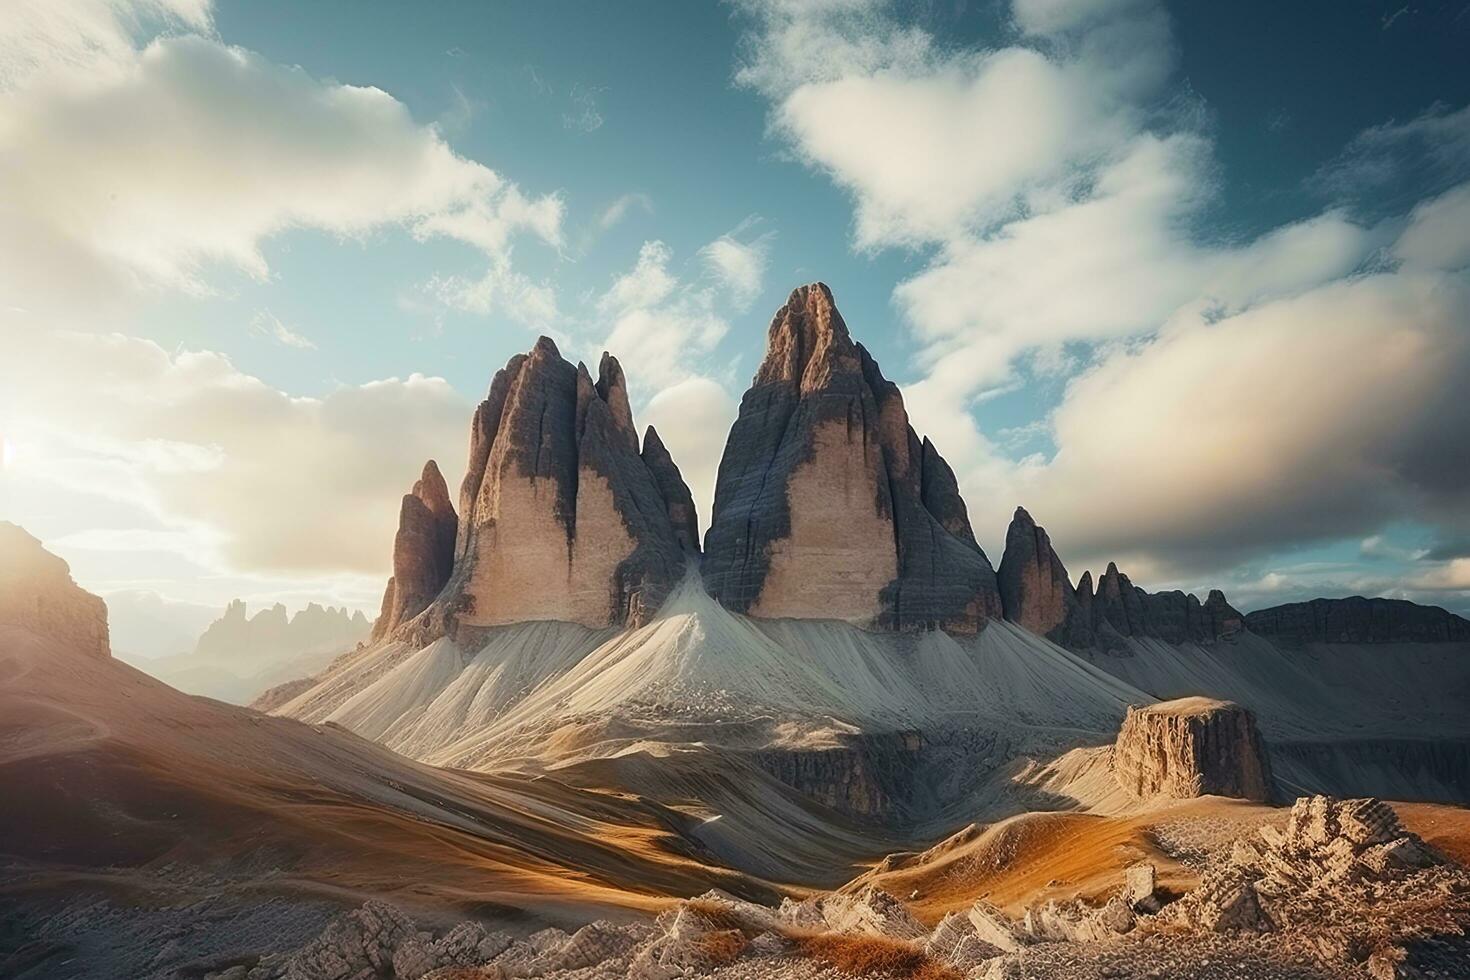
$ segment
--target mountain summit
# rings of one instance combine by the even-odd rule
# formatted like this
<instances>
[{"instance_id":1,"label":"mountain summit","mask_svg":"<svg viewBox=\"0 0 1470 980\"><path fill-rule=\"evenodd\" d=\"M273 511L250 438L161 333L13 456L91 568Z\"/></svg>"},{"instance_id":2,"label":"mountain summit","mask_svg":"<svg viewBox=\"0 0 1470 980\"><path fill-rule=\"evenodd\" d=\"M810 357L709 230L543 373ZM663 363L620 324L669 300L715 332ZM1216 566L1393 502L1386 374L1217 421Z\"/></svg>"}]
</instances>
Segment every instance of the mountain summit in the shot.
<instances>
[{"instance_id":1,"label":"mountain summit","mask_svg":"<svg viewBox=\"0 0 1470 980\"><path fill-rule=\"evenodd\" d=\"M765 357L742 401L719 467L711 526L705 538L704 580L711 594L731 610L759 617L844 620L864 627L891 630L932 629L974 634L1002 611L994 570L974 538L953 472L927 439L921 442L909 423L899 389L885 378L865 347L853 341L826 285L817 282L795 290L770 324Z\"/></svg>"}]
</instances>

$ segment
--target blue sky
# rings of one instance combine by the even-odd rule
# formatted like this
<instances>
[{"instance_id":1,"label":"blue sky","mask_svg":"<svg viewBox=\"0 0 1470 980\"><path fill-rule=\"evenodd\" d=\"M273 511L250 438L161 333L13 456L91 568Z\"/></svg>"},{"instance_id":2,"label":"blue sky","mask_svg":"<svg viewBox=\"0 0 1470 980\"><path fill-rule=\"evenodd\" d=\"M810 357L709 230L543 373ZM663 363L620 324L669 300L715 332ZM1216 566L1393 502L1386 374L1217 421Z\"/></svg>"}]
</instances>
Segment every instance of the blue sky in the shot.
<instances>
[{"instance_id":1,"label":"blue sky","mask_svg":"<svg viewBox=\"0 0 1470 980\"><path fill-rule=\"evenodd\" d=\"M1245 608L1316 594L1388 593L1470 610L1470 467L1464 457L1470 240L1470 2L1216 5L1125 0L887 3L876 0L740 0L734 3L302 3L231 0L26 0L0 40L0 164L25 193L0 209L0 366L1 517L22 523L70 561L81 584L141 608L315 599L372 609L388 562L397 497L430 454L457 480L470 410L498 366L545 331L575 360L611 347L626 363L640 420L657 423L705 505L725 427L760 357L767 320L795 284L826 280L854 333L906 389L911 415L959 471L981 539L997 561L1007 514L1022 502L1050 529L1074 575L1114 558L1146 586L1222 587Z\"/></svg>"}]
</instances>

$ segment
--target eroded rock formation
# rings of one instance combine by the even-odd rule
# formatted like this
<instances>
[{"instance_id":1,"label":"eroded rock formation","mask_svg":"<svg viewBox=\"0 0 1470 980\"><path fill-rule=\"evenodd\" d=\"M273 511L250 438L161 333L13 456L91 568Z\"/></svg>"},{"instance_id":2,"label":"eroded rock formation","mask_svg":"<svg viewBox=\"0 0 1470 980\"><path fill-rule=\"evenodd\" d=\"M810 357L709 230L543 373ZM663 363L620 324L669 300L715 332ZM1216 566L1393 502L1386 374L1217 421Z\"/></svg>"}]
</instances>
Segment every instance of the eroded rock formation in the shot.
<instances>
[{"instance_id":1,"label":"eroded rock formation","mask_svg":"<svg viewBox=\"0 0 1470 980\"><path fill-rule=\"evenodd\" d=\"M403 496L393 554L393 571L386 588L379 617L373 628L372 636L375 640L418 615L437 597L449 580L453 570L458 519L445 482L435 461L429 460L409 494Z\"/></svg>"},{"instance_id":2,"label":"eroded rock formation","mask_svg":"<svg viewBox=\"0 0 1470 980\"><path fill-rule=\"evenodd\" d=\"M1222 591L1212 590L1205 604L1192 594L1179 591L1150 593L1132 583L1128 576L1120 572L1115 563L1109 563L1105 572L1098 580L1096 593L1082 601L1090 609L1093 632L1102 642L1109 633L1125 637L1154 637L1170 643L1209 642L1240 628L1242 616L1227 603Z\"/></svg>"},{"instance_id":3,"label":"eroded rock formation","mask_svg":"<svg viewBox=\"0 0 1470 980\"><path fill-rule=\"evenodd\" d=\"M652 425L645 432L641 456L653 477L667 508L668 517L680 545L688 554L698 555L700 547L697 513L691 492L675 462Z\"/></svg>"},{"instance_id":4,"label":"eroded rock formation","mask_svg":"<svg viewBox=\"0 0 1470 980\"><path fill-rule=\"evenodd\" d=\"M1470 641L1470 621L1438 607L1421 605L1403 600L1355 596L1341 599L1317 599L1259 610L1244 617L1246 626L1253 632L1296 643L1421 643Z\"/></svg>"},{"instance_id":5,"label":"eroded rock formation","mask_svg":"<svg viewBox=\"0 0 1470 980\"><path fill-rule=\"evenodd\" d=\"M0 626L17 626L64 646L103 659L111 657L106 606L102 599L82 589L72 580L68 563L44 549L39 541L15 524L0 521Z\"/></svg>"},{"instance_id":6,"label":"eroded rock formation","mask_svg":"<svg viewBox=\"0 0 1470 980\"><path fill-rule=\"evenodd\" d=\"M931 444L921 442L908 422L900 393L861 345L853 342L826 286L818 283L796 289L770 325L766 356L743 400L720 464L711 526L705 541L704 579L712 595L735 611L766 617L842 619L865 627L900 630L935 628L974 633L1001 610L993 568L973 537L953 473Z\"/></svg>"},{"instance_id":7,"label":"eroded rock formation","mask_svg":"<svg viewBox=\"0 0 1470 980\"><path fill-rule=\"evenodd\" d=\"M1037 525L1025 509L1018 506L1008 530L1005 549L998 573L999 589L1006 618L1057 643L1076 648L1092 646L1091 610L1081 605L1063 564L1053 548L1045 529ZM1091 596L1090 576L1085 578L1089 600Z\"/></svg>"},{"instance_id":8,"label":"eroded rock formation","mask_svg":"<svg viewBox=\"0 0 1470 980\"><path fill-rule=\"evenodd\" d=\"M683 485L666 453L656 461L662 476L640 454L622 369L614 357L604 354L595 383L585 367L564 361L551 339L542 337L529 354L514 356L494 378L488 396L476 411L472 427L468 469L461 493L461 515L452 585L453 614L462 625L485 626L532 620L565 620L593 627L647 621L682 575L687 559L661 486Z\"/></svg>"},{"instance_id":9,"label":"eroded rock formation","mask_svg":"<svg viewBox=\"0 0 1470 980\"><path fill-rule=\"evenodd\" d=\"M1129 709L1112 753L1112 767L1118 782L1138 799L1182 799L1208 795L1220 795L1262 801L1269 798L1272 783L1268 758L1252 713L1233 702L1194 697Z\"/></svg>"}]
</instances>

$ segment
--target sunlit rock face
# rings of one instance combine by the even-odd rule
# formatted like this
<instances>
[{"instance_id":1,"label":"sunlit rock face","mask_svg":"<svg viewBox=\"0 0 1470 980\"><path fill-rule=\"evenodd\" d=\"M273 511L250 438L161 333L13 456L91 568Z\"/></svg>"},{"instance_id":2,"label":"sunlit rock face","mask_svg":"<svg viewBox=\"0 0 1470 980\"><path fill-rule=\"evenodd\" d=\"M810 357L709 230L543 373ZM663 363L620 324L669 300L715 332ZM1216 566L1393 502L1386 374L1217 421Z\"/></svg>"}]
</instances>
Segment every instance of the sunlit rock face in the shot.
<instances>
[{"instance_id":1,"label":"sunlit rock face","mask_svg":"<svg viewBox=\"0 0 1470 980\"><path fill-rule=\"evenodd\" d=\"M921 442L909 424L900 393L860 344L854 343L826 285L818 283L796 289L771 323L765 358L744 398L719 467L712 521L705 541L704 580L709 591L730 609L763 617L840 619L869 628L900 630L936 628L973 633L1001 611L993 568L975 540L952 472L928 440Z\"/></svg>"},{"instance_id":2,"label":"sunlit rock face","mask_svg":"<svg viewBox=\"0 0 1470 980\"><path fill-rule=\"evenodd\" d=\"M641 623L654 613L683 574L687 559L663 491L689 493L667 453L651 468L641 455L622 370L616 359L604 353L595 383L585 367L564 361L551 339L542 337L529 354L515 356L496 376L472 423L468 471L463 486L455 566L448 595L460 625L487 626L534 620L564 620L592 627Z\"/></svg>"},{"instance_id":3,"label":"sunlit rock face","mask_svg":"<svg viewBox=\"0 0 1470 980\"><path fill-rule=\"evenodd\" d=\"M393 574L386 588L381 610L372 635L375 640L418 615L436 598L449 580L453 569L458 519L445 482L435 462L430 460L409 494L403 497L393 555Z\"/></svg>"},{"instance_id":4,"label":"sunlit rock face","mask_svg":"<svg viewBox=\"0 0 1470 980\"><path fill-rule=\"evenodd\" d=\"M105 659L111 657L106 606L102 599L82 589L72 580L68 563L44 549L39 541L15 524L0 521L0 626L16 626L93 657Z\"/></svg>"},{"instance_id":5,"label":"sunlit rock face","mask_svg":"<svg viewBox=\"0 0 1470 980\"><path fill-rule=\"evenodd\" d=\"M1112 769L1120 784L1138 799L1175 799L1217 795L1264 801L1270 797L1272 780L1267 754L1252 713L1236 703L1193 696L1129 710L1113 750Z\"/></svg>"}]
</instances>

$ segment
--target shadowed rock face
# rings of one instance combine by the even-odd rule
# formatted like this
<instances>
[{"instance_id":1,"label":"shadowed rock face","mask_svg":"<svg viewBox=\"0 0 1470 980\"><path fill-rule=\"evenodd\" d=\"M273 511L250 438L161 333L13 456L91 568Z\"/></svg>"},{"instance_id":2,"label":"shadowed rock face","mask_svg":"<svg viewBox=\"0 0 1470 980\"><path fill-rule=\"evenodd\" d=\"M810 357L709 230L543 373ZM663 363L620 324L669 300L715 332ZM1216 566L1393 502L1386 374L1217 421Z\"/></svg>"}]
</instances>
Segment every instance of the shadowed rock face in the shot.
<instances>
[{"instance_id":1,"label":"shadowed rock face","mask_svg":"<svg viewBox=\"0 0 1470 980\"><path fill-rule=\"evenodd\" d=\"M671 455L653 427L649 426L645 432L641 457L654 479L666 506L669 519L681 547L687 554L698 555L700 548L696 508L691 493Z\"/></svg>"},{"instance_id":2,"label":"shadowed rock face","mask_svg":"<svg viewBox=\"0 0 1470 980\"><path fill-rule=\"evenodd\" d=\"M394 573L387 584L379 617L373 628L372 638L376 639L418 615L437 597L449 580L453 569L458 521L446 484L435 462L431 460L426 463L421 477L402 501L399 525L394 544L393 563Z\"/></svg>"},{"instance_id":3,"label":"shadowed rock face","mask_svg":"<svg viewBox=\"0 0 1470 980\"><path fill-rule=\"evenodd\" d=\"M769 617L842 619L865 627L897 630L935 628L974 633L1001 610L992 566L974 540L953 473L930 444L921 443L909 425L900 394L861 345L853 342L826 286L819 283L796 289L770 325L766 356L743 400L719 467L712 520L705 542L704 579L709 592L734 611Z\"/></svg>"},{"instance_id":4,"label":"shadowed rock face","mask_svg":"<svg viewBox=\"0 0 1470 980\"><path fill-rule=\"evenodd\" d=\"M550 618L596 627L643 622L658 608L683 572L686 560L661 486L684 485L666 451L658 461L661 479L640 454L622 370L615 358L604 354L595 383L584 366L565 362L551 339L542 337L528 355L516 355L496 376L472 423L468 470L461 492L461 511L452 586L453 614L459 623L476 627Z\"/></svg>"},{"instance_id":5,"label":"shadowed rock face","mask_svg":"<svg viewBox=\"0 0 1470 980\"><path fill-rule=\"evenodd\" d=\"M39 541L15 524L0 521L0 625L17 626L92 657L107 659L111 657L106 606L102 599L83 590L71 579L68 563L44 549Z\"/></svg>"},{"instance_id":6,"label":"shadowed rock face","mask_svg":"<svg viewBox=\"0 0 1470 980\"><path fill-rule=\"evenodd\" d=\"M1192 697L1129 709L1113 751L1113 772L1121 785L1139 799L1198 797L1204 795L1220 795L1265 802L1271 794L1271 775L1267 756L1252 713L1234 702Z\"/></svg>"},{"instance_id":7,"label":"shadowed rock face","mask_svg":"<svg viewBox=\"0 0 1470 980\"><path fill-rule=\"evenodd\" d=\"M1238 629L1242 621L1241 615L1231 607L1220 590L1212 590L1205 604L1192 594L1176 591L1149 593L1135 585L1110 562L1106 571L1098 581L1096 593L1085 596L1081 587L1078 591L1079 603L1089 611L1092 630L1097 644L1105 646L1110 637L1154 637L1170 643L1209 642ZM1087 592L1091 592L1091 578L1085 576Z\"/></svg>"},{"instance_id":8,"label":"shadowed rock face","mask_svg":"<svg viewBox=\"0 0 1470 980\"><path fill-rule=\"evenodd\" d=\"M1252 632L1300 643L1470 642L1470 622L1439 607L1425 606L1402 600L1356 597L1339 599L1320 599L1283 605L1253 612L1244 617L1245 624Z\"/></svg>"},{"instance_id":9,"label":"shadowed rock face","mask_svg":"<svg viewBox=\"0 0 1470 980\"><path fill-rule=\"evenodd\" d=\"M1071 584L1065 567L1054 550L1045 529L1037 525L1025 509L1018 507L1008 529L1005 549L998 573L998 584L1006 618L1059 644L1075 647L1092 646L1090 574L1085 577L1089 604L1084 608Z\"/></svg>"}]
</instances>

